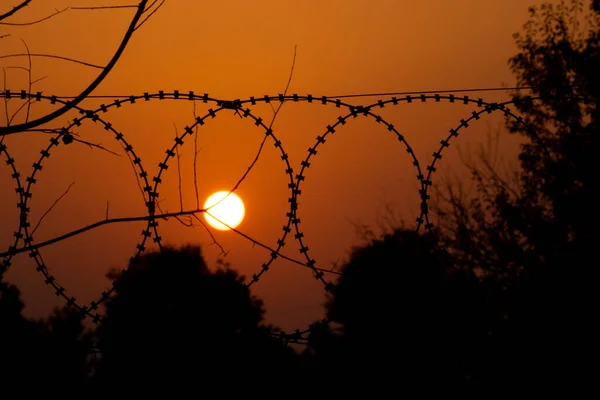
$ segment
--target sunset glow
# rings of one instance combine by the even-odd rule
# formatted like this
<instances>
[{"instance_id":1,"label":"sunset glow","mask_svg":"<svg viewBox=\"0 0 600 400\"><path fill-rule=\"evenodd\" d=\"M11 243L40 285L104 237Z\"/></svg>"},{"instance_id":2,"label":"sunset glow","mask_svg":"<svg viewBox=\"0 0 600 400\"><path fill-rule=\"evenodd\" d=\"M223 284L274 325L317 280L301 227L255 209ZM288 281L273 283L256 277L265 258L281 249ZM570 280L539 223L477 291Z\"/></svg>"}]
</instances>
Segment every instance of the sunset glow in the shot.
<instances>
[{"instance_id":1,"label":"sunset glow","mask_svg":"<svg viewBox=\"0 0 600 400\"><path fill-rule=\"evenodd\" d=\"M205 202L204 207L207 210L204 214L206 220L208 224L216 229L225 231L238 226L243 220L245 213L245 207L240 197L233 193L226 191L220 191L211 195Z\"/></svg>"}]
</instances>

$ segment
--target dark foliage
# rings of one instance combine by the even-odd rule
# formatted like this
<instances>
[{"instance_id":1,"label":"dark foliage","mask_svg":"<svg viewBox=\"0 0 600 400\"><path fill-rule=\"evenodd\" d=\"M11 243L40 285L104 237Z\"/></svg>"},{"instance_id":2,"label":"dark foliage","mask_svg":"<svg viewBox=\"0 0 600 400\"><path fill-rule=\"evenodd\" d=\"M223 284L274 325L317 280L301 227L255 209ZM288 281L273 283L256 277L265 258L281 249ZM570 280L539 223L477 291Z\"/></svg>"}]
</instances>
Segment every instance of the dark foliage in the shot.
<instances>
[{"instance_id":1,"label":"dark foliage","mask_svg":"<svg viewBox=\"0 0 600 400\"><path fill-rule=\"evenodd\" d=\"M56 309L49 318L41 320L29 320L22 316L23 305L18 289L12 285L0 281L0 385L8 394L18 390L20 394L42 392L44 387L60 386L63 393L69 394L86 387L88 380L87 360L91 343L91 334L85 330L80 314L75 310L68 308Z\"/></svg>"},{"instance_id":2,"label":"dark foliage","mask_svg":"<svg viewBox=\"0 0 600 400\"><path fill-rule=\"evenodd\" d=\"M444 253L436 253L430 238L400 229L353 252L327 306L331 318L342 326L338 332L322 327L314 335L308 353L325 368L332 365L355 377L374 375L373 382L410 387L471 388L493 392L525 389L548 392L563 389L574 391L592 388L596 380L594 362L598 355L598 269L595 262L600 212L594 200L599 181L594 168L600 149L599 111L597 105L600 93L600 19L597 8L585 9L581 0L532 7L523 33L515 35L519 53L509 60L519 85L533 88L515 94L515 105L523 121L508 121L510 131L527 139L520 153L521 168L514 183L473 166L472 172L478 189L475 199L448 195L448 207L442 210L443 229L438 238Z\"/></svg>"},{"instance_id":3,"label":"dark foliage","mask_svg":"<svg viewBox=\"0 0 600 400\"><path fill-rule=\"evenodd\" d=\"M482 364L491 348L490 333L496 323L498 300L490 296L491 291L475 277L454 270L448 253L438 249L433 235L422 235L409 230L399 229L353 251L336 286L330 295L327 305L328 317L338 325L337 329L322 325L315 330L305 356L313 359L321 372L333 371L341 377L351 377L361 388L374 387L384 390L397 390L402 387L408 390L441 391L472 386Z\"/></svg>"},{"instance_id":4,"label":"dark foliage","mask_svg":"<svg viewBox=\"0 0 600 400\"><path fill-rule=\"evenodd\" d=\"M264 312L262 302L251 295L240 276L229 268L208 269L199 247L186 246L180 249L165 247L161 252L149 253L131 262L127 271L119 281L115 295L107 303L106 317L97 330L101 360L98 365L96 380L106 388L140 388L165 387L198 389L219 388L222 395L247 389L249 384L256 384L266 376L274 375L284 379L295 354L269 335L270 327L261 324ZM111 279L117 276L117 271L108 274Z\"/></svg>"}]
</instances>

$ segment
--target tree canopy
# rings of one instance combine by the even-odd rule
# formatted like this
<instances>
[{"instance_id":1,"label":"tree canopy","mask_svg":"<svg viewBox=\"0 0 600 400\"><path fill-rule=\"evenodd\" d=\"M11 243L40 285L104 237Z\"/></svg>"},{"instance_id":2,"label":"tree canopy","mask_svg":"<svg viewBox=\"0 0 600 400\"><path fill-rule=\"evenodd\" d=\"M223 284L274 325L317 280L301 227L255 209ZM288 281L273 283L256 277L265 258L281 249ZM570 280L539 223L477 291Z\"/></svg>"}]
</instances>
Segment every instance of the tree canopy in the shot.
<instances>
[{"instance_id":1,"label":"tree canopy","mask_svg":"<svg viewBox=\"0 0 600 400\"><path fill-rule=\"evenodd\" d=\"M161 251L148 253L132 260L124 273L114 270L108 274L109 279L119 278L114 295L107 301L105 317L97 330L101 359L97 368L97 379L109 387L139 387L154 382L178 388L215 387L228 380L250 382L265 375L282 373L292 360L294 353L271 335L271 327L263 324L264 309L262 301L251 295L240 274L226 266L213 269L209 269L198 246L184 246L180 248L164 247ZM234 385L222 388L222 393L242 389Z\"/></svg>"},{"instance_id":2,"label":"tree canopy","mask_svg":"<svg viewBox=\"0 0 600 400\"><path fill-rule=\"evenodd\" d=\"M508 178L491 169L491 163L471 167L478 193L470 199L451 191L445 207L437 210L443 224L436 234L437 247L429 234L397 229L353 251L327 305L328 315L341 326L337 331L324 328L315 333L309 352L326 365L342 358L357 377L376 371L400 384L445 383L452 387L475 387L488 390L503 388L551 388L588 387L594 382L590 366L597 353L598 297L595 285L598 275L594 261L600 220L594 197L599 184L593 168L599 149L599 115L597 104L600 93L600 16L598 5L576 0L532 7L522 32L514 35L518 51L508 62L521 89L513 94L514 107L521 120L507 119L508 131L525 139L519 153L520 169Z\"/></svg>"}]
</instances>

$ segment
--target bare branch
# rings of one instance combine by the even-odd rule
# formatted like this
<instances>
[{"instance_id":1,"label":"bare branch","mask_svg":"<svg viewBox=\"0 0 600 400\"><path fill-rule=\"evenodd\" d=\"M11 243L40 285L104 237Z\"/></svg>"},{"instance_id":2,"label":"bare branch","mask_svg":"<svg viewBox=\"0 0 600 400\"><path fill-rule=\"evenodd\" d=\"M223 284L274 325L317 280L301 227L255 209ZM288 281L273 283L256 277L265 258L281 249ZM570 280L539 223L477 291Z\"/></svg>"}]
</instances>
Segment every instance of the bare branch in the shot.
<instances>
[{"instance_id":1,"label":"bare branch","mask_svg":"<svg viewBox=\"0 0 600 400\"><path fill-rule=\"evenodd\" d=\"M32 64L31 55L28 47L26 43L23 39L21 39L26 49L28 56L28 89L28 93L32 93ZM28 122L30 113L31 105L31 100L29 97L26 102L27 106L26 116L25 118L25 122Z\"/></svg>"},{"instance_id":2,"label":"bare branch","mask_svg":"<svg viewBox=\"0 0 600 400\"><path fill-rule=\"evenodd\" d=\"M152 9L152 7L160 0L154 0L151 4L147 6L143 13L145 13ZM165 1L163 0L162 0L163 2Z\"/></svg>"},{"instance_id":3,"label":"bare branch","mask_svg":"<svg viewBox=\"0 0 600 400\"><path fill-rule=\"evenodd\" d=\"M28 132L39 132L51 134L60 134L62 131L62 129L58 128L35 128L25 131Z\"/></svg>"},{"instance_id":4,"label":"bare branch","mask_svg":"<svg viewBox=\"0 0 600 400\"><path fill-rule=\"evenodd\" d=\"M31 103L31 99L27 99L13 114L10 118L8 124L11 124L15 117L24 109ZM12 67L8 67L6 68L10 68Z\"/></svg>"},{"instance_id":5,"label":"bare branch","mask_svg":"<svg viewBox=\"0 0 600 400\"><path fill-rule=\"evenodd\" d=\"M52 14L38 20L22 23L10 23L0 22L0 25L13 26L24 26L33 25L39 23L40 23L51 18L68 10L70 8L68 7L65 8L61 10L57 10Z\"/></svg>"},{"instance_id":6,"label":"bare branch","mask_svg":"<svg viewBox=\"0 0 600 400\"><path fill-rule=\"evenodd\" d=\"M0 16L0 21L1 21L13 15L21 9L28 5L31 1L32 0L24 0L23 2L18 5L13 7L13 9L1 15Z\"/></svg>"},{"instance_id":7,"label":"bare branch","mask_svg":"<svg viewBox=\"0 0 600 400\"><path fill-rule=\"evenodd\" d=\"M93 143L74 137L73 140L80 143L87 145L91 148L97 148L101 150L105 151L113 155L120 157L121 155L113 151L106 148L100 144L97 144Z\"/></svg>"},{"instance_id":8,"label":"bare branch","mask_svg":"<svg viewBox=\"0 0 600 400\"><path fill-rule=\"evenodd\" d=\"M195 192L196 202L196 208L200 208L199 194L197 178L197 156L200 151L197 147L198 129L198 125L196 125L194 135L194 147L193 170L193 176ZM195 120L197 118L196 109L196 103L194 100L193 105L193 114Z\"/></svg>"},{"instance_id":9,"label":"bare branch","mask_svg":"<svg viewBox=\"0 0 600 400\"><path fill-rule=\"evenodd\" d=\"M0 56L0 59L19 57L30 57L51 58L58 59L75 63L94 68L101 69L105 68L105 67L97 65L83 61L78 60L67 57L60 56L47 54L39 54L23 53L21 54L14 54L4 55Z\"/></svg>"},{"instance_id":10,"label":"bare branch","mask_svg":"<svg viewBox=\"0 0 600 400\"><path fill-rule=\"evenodd\" d=\"M116 64L120 58L128 44L147 4L149 0L140 0L137 10L119 46L115 52L112 58L96 79L73 100L57 110L35 120L22 124L10 126L0 127L0 135L4 135L13 134L37 127L43 124L51 121L77 106L82 101L94 90L95 90L110 72Z\"/></svg>"},{"instance_id":11,"label":"bare branch","mask_svg":"<svg viewBox=\"0 0 600 400\"><path fill-rule=\"evenodd\" d=\"M47 76L43 76L43 77L36 79L32 81L32 85L41 81L42 80L47 78Z\"/></svg>"},{"instance_id":12,"label":"bare branch","mask_svg":"<svg viewBox=\"0 0 600 400\"><path fill-rule=\"evenodd\" d=\"M60 200L66 196L75 182L72 182L68 187L64 193L56 199L53 203L47 210L40 218L38 222L30 234L30 237L33 237L33 235L36 231L44 219L60 201Z\"/></svg>"},{"instance_id":13,"label":"bare branch","mask_svg":"<svg viewBox=\"0 0 600 400\"><path fill-rule=\"evenodd\" d=\"M222 221L215 216L209 213L206 209L205 212L213 218L230 229L232 231L238 234L251 242L256 245L276 254L282 258L304 267L313 269L320 271L341 275L341 273L330 270L313 267L311 267L307 264L277 252L272 248L253 238ZM200 219L194 215L198 220Z\"/></svg>"},{"instance_id":14,"label":"bare branch","mask_svg":"<svg viewBox=\"0 0 600 400\"><path fill-rule=\"evenodd\" d=\"M198 216L194 214L193 217L205 228L207 232L210 236L212 240L214 245L218 246L221 251L221 255L227 256L228 252L224 249L222 245L218 242L209 228L205 223L205 222L201 220Z\"/></svg>"},{"instance_id":15,"label":"bare branch","mask_svg":"<svg viewBox=\"0 0 600 400\"><path fill-rule=\"evenodd\" d=\"M117 5L115 6L99 6L79 7L70 7L71 9L76 10L91 10L110 9L116 9L133 8L137 8L140 6L138 5Z\"/></svg>"},{"instance_id":16,"label":"bare branch","mask_svg":"<svg viewBox=\"0 0 600 400\"><path fill-rule=\"evenodd\" d=\"M181 168L179 146L176 146L177 169L178 177L178 186L180 205L180 210L183 211L183 200L182 185L181 172ZM176 139L178 139L179 138L176 126L174 124Z\"/></svg>"},{"instance_id":17,"label":"bare branch","mask_svg":"<svg viewBox=\"0 0 600 400\"><path fill-rule=\"evenodd\" d=\"M147 15L145 19L140 22L134 29L134 31L138 29L156 12L157 12L164 3L165 0L161 0L160 4L148 15ZM156 2L157 1L154 1L151 6L144 10L143 13L147 12Z\"/></svg>"},{"instance_id":18,"label":"bare branch","mask_svg":"<svg viewBox=\"0 0 600 400\"><path fill-rule=\"evenodd\" d=\"M147 215L136 217L126 217L109 219L105 219L59 236L36 244L0 253L0 257L4 257L10 254L14 255L30 251L51 245L99 227L105 225L117 223L147 221L159 219L166 219L177 216L190 215L200 212L204 212L206 210L191 210L180 212L155 215Z\"/></svg>"},{"instance_id":19,"label":"bare branch","mask_svg":"<svg viewBox=\"0 0 600 400\"><path fill-rule=\"evenodd\" d=\"M24 45L27 52L28 57L29 67L28 68L20 66L10 66L6 69L22 69L28 73L28 92L31 93L33 84L45 78L44 77L34 81L32 78L32 62L29 49L25 41L21 39ZM31 98L28 98L13 114L9 119L8 124L9 126L21 110L26 109L25 121L28 122L31 108Z\"/></svg>"},{"instance_id":20,"label":"bare branch","mask_svg":"<svg viewBox=\"0 0 600 400\"><path fill-rule=\"evenodd\" d=\"M190 216L198 220L205 227L207 226L198 218L197 213L206 212L205 208L193 210L183 211L172 213L164 213L152 216L148 215L136 217L127 217L110 219L106 218L102 220L51 239L36 244L14 249L0 253L0 257L5 257L9 255L14 255L42 248L78 235L104 225L119 223L130 222L151 221L159 219L167 220L175 217ZM309 265L280 253L276 253L274 249L266 245L238 230L230 227L231 230L255 244L265 249L277 254L282 258L304 267L313 269ZM316 270L340 275L340 273L332 271L326 269L314 268ZM219 221L225 225L228 226L225 222ZM218 246L222 248L219 244L215 242Z\"/></svg>"},{"instance_id":21,"label":"bare branch","mask_svg":"<svg viewBox=\"0 0 600 400\"><path fill-rule=\"evenodd\" d=\"M140 177L136 170L135 164L133 160L129 151L124 151L127 156L135 178L138 187L142 196L143 201L146 202L148 201L144 190L140 181Z\"/></svg>"},{"instance_id":22,"label":"bare branch","mask_svg":"<svg viewBox=\"0 0 600 400\"><path fill-rule=\"evenodd\" d=\"M4 108L7 126L10 126L10 119L8 107L8 103L10 99L6 97L4 97ZM7 90L6 82L7 80L6 68L3 67L3 84L5 94Z\"/></svg>"},{"instance_id":23,"label":"bare branch","mask_svg":"<svg viewBox=\"0 0 600 400\"><path fill-rule=\"evenodd\" d=\"M217 205L223 201L232 193L237 190L243 181L244 181L259 159L267 139L269 138L268 134L266 134L262 141L255 157L249 166L246 171L227 195L210 207L209 209ZM294 49L293 58L289 76L283 95L284 96L286 95L290 85L293 75L294 68L296 59L296 53L297 47L295 44ZM284 103L283 100L276 109L267 130L271 131L277 116L282 107Z\"/></svg>"}]
</instances>

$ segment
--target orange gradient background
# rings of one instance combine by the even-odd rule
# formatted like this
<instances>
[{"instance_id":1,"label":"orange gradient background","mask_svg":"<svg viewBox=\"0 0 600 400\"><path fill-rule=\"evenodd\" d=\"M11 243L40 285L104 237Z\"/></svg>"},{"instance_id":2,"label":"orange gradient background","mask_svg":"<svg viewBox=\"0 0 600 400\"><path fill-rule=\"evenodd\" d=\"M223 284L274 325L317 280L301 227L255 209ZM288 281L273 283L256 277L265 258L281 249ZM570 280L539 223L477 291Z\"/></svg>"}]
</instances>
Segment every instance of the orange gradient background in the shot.
<instances>
[{"instance_id":1,"label":"orange gradient background","mask_svg":"<svg viewBox=\"0 0 600 400\"><path fill-rule=\"evenodd\" d=\"M527 9L536 0L430 0L418 1L382 0L228 1L167 0L161 9L137 30L116 67L92 94L114 96L178 90L230 100L282 94L288 80L295 46L297 52L289 93L314 96L512 86L516 83L506 61L517 51L512 36L527 19ZM313 159L302 184L298 212L305 241L321 269L344 261L351 246L361 242L354 226L368 223L376 232L392 218L412 224L420 211L416 170L404 147L385 127L368 118L356 118L330 136ZM38 174L29 206L32 227L71 183L71 189L41 223L33 238L42 241L109 217L143 216L146 211L131 165L121 146L101 125L88 121L76 129L81 139L104 146L118 155L79 143L55 147ZM0 33L11 33L0 41L0 56L29 52L64 56L104 66L117 48L135 10L125 8L101 10L68 10L44 22L29 26L0 26ZM108 225L40 250L50 271L83 304L95 299L111 285L104 276L110 267L124 268L141 237L145 222ZM214 191L231 189L252 163L265 131L227 109L198 130L197 186L200 204ZM214 105L184 101L151 100L128 104L100 116L119 130L133 147L151 179L176 136ZM258 162L236 192L246 205L246 216L238 230L264 244L276 248L289 207L289 181L278 149L268 140ZM323 317L324 289L308 269L278 258L251 291L265 301L267 320L291 332ZM412 147L424 170L442 139L477 107L433 102L417 102L374 110L396 127ZM307 151L344 110L324 105L286 102L272 127L297 174ZM31 87L48 95L73 96L87 86L101 70L50 58L32 57L32 79L44 78ZM196 207L193 167L194 142L188 138L180 150L181 200L176 158L171 161L158 190L161 209L167 213ZM45 284L27 254L16 255L6 278L21 288L28 315L43 316L62 303ZM466 129L442 158L434 184L461 172L459 155L485 142L488 133L501 129L502 117L493 114ZM215 239L228 253L224 260L247 277L258 272L271 253L235 233L212 230ZM187 227L173 219L159 224L163 244L202 244L209 265L215 265L221 251L203 226ZM51 136L37 131L8 136L4 140L24 182ZM0 167L0 245L7 249L18 226L17 194L5 162ZM28 88L28 75L21 67L29 67L28 57L2 57L0 63L5 73L5 87L15 92ZM34 1L8 21L30 22L74 4L70 1ZM507 164L515 163L516 140L503 133L499 146ZM274 111L268 104L251 107L252 113L269 123ZM283 254L304 261L292 236L288 236ZM125 1L77 1L77 7L125 5ZM489 101L509 100L509 92L472 93ZM44 127L65 127L78 113L70 112ZM35 103L30 111L33 118L54 108L47 103ZM90 98L79 105L90 110L113 100ZM344 99L355 105L374 103L376 97ZM15 100L8 103L9 115L22 104ZM1 12L20 2L3 0ZM14 119L22 122L25 115L21 111Z\"/></svg>"}]
</instances>

